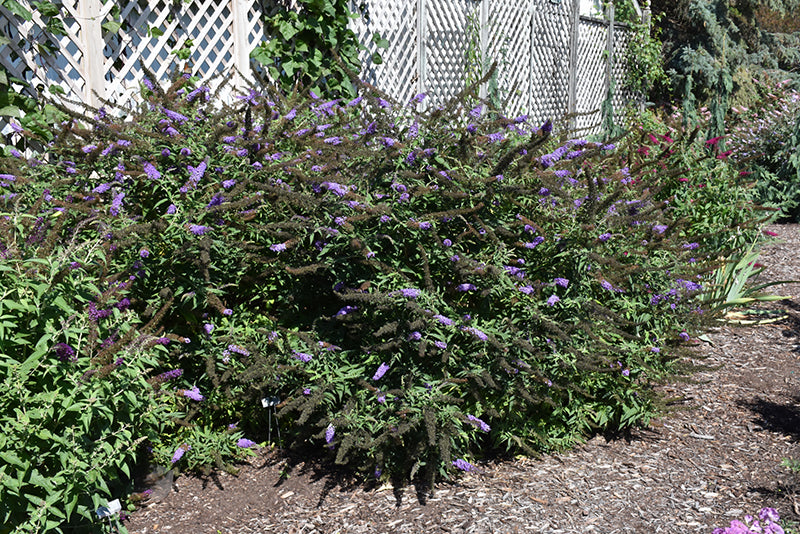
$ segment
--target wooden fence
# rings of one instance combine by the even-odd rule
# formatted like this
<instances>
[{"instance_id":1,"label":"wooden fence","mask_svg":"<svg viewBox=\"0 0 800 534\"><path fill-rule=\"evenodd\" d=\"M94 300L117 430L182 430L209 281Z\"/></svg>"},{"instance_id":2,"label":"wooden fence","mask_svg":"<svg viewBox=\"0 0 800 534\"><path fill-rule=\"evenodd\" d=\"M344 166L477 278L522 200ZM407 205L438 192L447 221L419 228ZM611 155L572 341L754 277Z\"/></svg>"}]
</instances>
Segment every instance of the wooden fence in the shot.
<instances>
[{"instance_id":1,"label":"wooden fence","mask_svg":"<svg viewBox=\"0 0 800 534\"><path fill-rule=\"evenodd\" d=\"M628 29L612 22L579 15L580 0L363 0L352 3L352 9L361 15L351 26L367 49L362 52L364 79L404 102L420 91L430 95L426 105L437 105L463 88L467 80L478 78L481 70L492 61L499 63L495 81L481 88L482 95L506 102L508 114L527 113L535 122L559 118L569 112L585 112L598 109L612 79L616 81L615 106L619 107L636 98L622 90ZM0 44L0 64L10 75L28 82L23 89L34 94L36 87L60 86L69 97L98 106L100 97L125 105L138 90L143 77L142 64L163 80L185 65L173 52L185 48L193 73L205 77L221 72L225 78L249 72L250 52L264 37L260 18L263 0L217 0L145 1L63 0L60 18L67 35L58 37L47 31L45 21L27 1L19 1L34 13L28 22L0 5L0 33L7 39ZM380 66L366 60L377 50L371 38L375 31L391 43ZM579 119L578 127L598 123L599 117Z\"/></svg>"}]
</instances>

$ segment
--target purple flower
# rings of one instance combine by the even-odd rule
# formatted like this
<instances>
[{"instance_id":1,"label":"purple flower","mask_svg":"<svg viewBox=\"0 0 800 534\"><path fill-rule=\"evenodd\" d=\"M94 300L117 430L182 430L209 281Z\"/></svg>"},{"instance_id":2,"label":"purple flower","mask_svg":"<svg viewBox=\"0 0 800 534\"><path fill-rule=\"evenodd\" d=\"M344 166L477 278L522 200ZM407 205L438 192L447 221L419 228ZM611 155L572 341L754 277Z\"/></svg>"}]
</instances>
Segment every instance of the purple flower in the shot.
<instances>
[{"instance_id":1,"label":"purple flower","mask_svg":"<svg viewBox=\"0 0 800 534\"><path fill-rule=\"evenodd\" d=\"M526 285L528 286L518 287L519 291L523 292L524 294L529 295L535 291L533 287L530 285Z\"/></svg>"},{"instance_id":2,"label":"purple flower","mask_svg":"<svg viewBox=\"0 0 800 534\"><path fill-rule=\"evenodd\" d=\"M650 350L650 352L655 353L660 353L660 348L658 347L651 347Z\"/></svg>"},{"instance_id":3,"label":"purple flower","mask_svg":"<svg viewBox=\"0 0 800 534\"><path fill-rule=\"evenodd\" d=\"M228 180L224 180L222 183L223 188L228 189L232 187L236 184L236 180L234 179L230 179Z\"/></svg>"},{"instance_id":4,"label":"purple flower","mask_svg":"<svg viewBox=\"0 0 800 534\"><path fill-rule=\"evenodd\" d=\"M204 400L204 396L200 394L199 390L197 386L193 386L190 390L183 390L183 395L191 399L196 401L200 401Z\"/></svg>"},{"instance_id":5,"label":"purple flower","mask_svg":"<svg viewBox=\"0 0 800 534\"><path fill-rule=\"evenodd\" d=\"M139 251L139 255L141 258L145 258L149 257L150 253L146 248L144 248Z\"/></svg>"},{"instance_id":6,"label":"purple flower","mask_svg":"<svg viewBox=\"0 0 800 534\"><path fill-rule=\"evenodd\" d=\"M333 424L329 424L325 432L325 439L328 444L332 443L334 439L335 433L335 428Z\"/></svg>"},{"instance_id":7,"label":"purple flower","mask_svg":"<svg viewBox=\"0 0 800 534\"><path fill-rule=\"evenodd\" d=\"M223 309L222 314L226 316L230 316L233 314L233 310L231 309L225 308L227 309Z\"/></svg>"},{"instance_id":8,"label":"purple flower","mask_svg":"<svg viewBox=\"0 0 800 534\"><path fill-rule=\"evenodd\" d=\"M598 236L598 239L603 242L608 241L612 236L613 235L609 233L605 233Z\"/></svg>"},{"instance_id":9,"label":"purple flower","mask_svg":"<svg viewBox=\"0 0 800 534\"><path fill-rule=\"evenodd\" d=\"M372 378L373 381L377 381L381 379L389 369L390 367L389 365L384 362L378 368L374 374Z\"/></svg>"},{"instance_id":10,"label":"purple flower","mask_svg":"<svg viewBox=\"0 0 800 534\"><path fill-rule=\"evenodd\" d=\"M484 106L480 105L470 110L469 115L475 118L476 118L480 117L482 110L483 107Z\"/></svg>"},{"instance_id":11,"label":"purple flower","mask_svg":"<svg viewBox=\"0 0 800 534\"><path fill-rule=\"evenodd\" d=\"M202 225L198 225L192 224L189 226L189 230L192 234L197 235L203 235L209 231L210 227Z\"/></svg>"},{"instance_id":12,"label":"purple flower","mask_svg":"<svg viewBox=\"0 0 800 534\"><path fill-rule=\"evenodd\" d=\"M544 241L544 239L542 236L538 236L531 242L524 243L524 247L529 249L533 249Z\"/></svg>"},{"instance_id":13,"label":"purple flower","mask_svg":"<svg viewBox=\"0 0 800 534\"><path fill-rule=\"evenodd\" d=\"M466 461L462 459L458 459L454 461L453 460L452 465L459 469L468 472L474 470L475 466Z\"/></svg>"},{"instance_id":14,"label":"purple flower","mask_svg":"<svg viewBox=\"0 0 800 534\"><path fill-rule=\"evenodd\" d=\"M474 290L476 289L476 286L470 283L463 283L459 285L455 288L459 291L464 292Z\"/></svg>"},{"instance_id":15,"label":"purple flower","mask_svg":"<svg viewBox=\"0 0 800 534\"><path fill-rule=\"evenodd\" d=\"M183 456L186 451L191 449L191 446L184 444L183 444L176 450L171 460L173 464L179 461Z\"/></svg>"},{"instance_id":16,"label":"purple flower","mask_svg":"<svg viewBox=\"0 0 800 534\"><path fill-rule=\"evenodd\" d=\"M434 318L442 324L448 326L449 326L453 324L453 320L445 316L438 314L436 314L432 316Z\"/></svg>"},{"instance_id":17,"label":"purple flower","mask_svg":"<svg viewBox=\"0 0 800 534\"><path fill-rule=\"evenodd\" d=\"M180 155L183 156L187 156L191 155L192 152L190 148L185 147L180 149Z\"/></svg>"},{"instance_id":18,"label":"purple flower","mask_svg":"<svg viewBox=\"0 0 800 534\"><path fill-rule=\"evenodd\" d=\"M190 173L189 181L193 186L197 185L204 175L207 168L207 163L204 159L197 167L193 167L187 164L187 169Z\"/></svg>"},{"instance_id":19,"label":"purple flower","mask_svg":"<svg viewBox=\"0 0 800 534\"><path fill-rule=\"evenodd\" d=\"M177 212L177 208L174 204L170 204L167 209L166 212L168 214L174 214Z\"/></svg>"},{"instance_id":20,"label":"purple flower","mask_svg":"<svg viewBox=\"0 0 800 534\"><path fill-rule=\"evenodd\" d=\"M67 344L63 343L57 343L53 348L53 350L60 361L64 362L67 361L77 361L77 357L75 355L75 351L72 347Z\"/></svg>"},{"instance_id":21,"label":"purple flower","mask_svg":"<svg viewBox=\"0 0 800 534\"><path fill-rule=\"evenodd\" d=\"M472 334L478 338L482 341L484 341L488 340L488 335L483 332L480 330L474 327L463 327L463 330Z\"/></svg>"},{"instance_id":22,"label":"purple flower","mask_svg":"<svg viewBox=\"0 0 800 534\"><path fill-rule=\"evenodd\" d=\"M293 356L294 358L303 362L306 363L310 362L313 358L310 354L305 353L297 351L293 351Z\"/></svg>"},{"instance_id":23,"label":"purple flower","mask_svg":"<svg viewBox=\"0 0 800 534\"><path fill-rule=\"evenodd\" d=\"M82 152L83 152L87 154L97 149L97 145L89 144L90 145L86 145L81 148Z\"/></svg>"},{"instance_id":24,"label":"purple flower","mask_svg":"<svg viewBox=\"0 0 800 534\"><path fill-rule=\"evenodd\" d=\"M489 425L480 419L472 415L467 414L467 418L468 420L476 424L480 430L481 430L485 432L489 432L491 429Z\"/></svg>"},{"instance_id":25,"label":"purple flower","mask_svg":"<svg viewBox=\"0 0 800 534\"><path fill-rule=\"evenodd\" d=\"M285 243L276 243L278 244L273 244L269 247L272 251L276 252L280 252L285 251L287 247Z\"/></svg>"},{"instance_id":26,"label":"purple flower","mask_svg":"<svg viewBox=\"0 0 800 534\"><path fill-rule=\"evenodd\" d=\"M304 388L303 391L303 395L310 395L311 393L311 389L309 388Z\"/></svg>"},{"instance_id":27,"label":"purple flower","mask_svg":"<svg viewBox=\"0 0 800 534\"><path fill-rule=\"evenodd\" d=\"M689 341L690 339L690 337L688 333L684 331L679 334L680 339L681 339L684 341Z\"/></svg>"},{"instance_id":28,"label":"purple flower","mask_svg":"<svg viewBox=\"0 0 800 534\"><path fill-rule=\"evenodd\" d=\"M615 290L614 289L611 283L604 279L605 280L602 280L600 284L602 288L611 291Z\"/></svg>"},{"instance_id":29,"label":"purple flower","mask_svg":"<svg viewBox=\"0 0 800 534\"><path fill-rule=\"evenodd\" d=\"M553 294L547 300L547 304L550 306L554 306L558 301L559 303L560 299L557 295Z\"/></svg>"},{"instance_id":30,"label":"purple flower","mask_svg":"<svg viewBox=\"0 0 800 534\"><path fill-rule=\"evenodd\" d=\"M430 222L420 222L418 226L420 230L429 230L432 226Z\"/></svg>"},{"instance_id":31,"label":"purple flower","mask_svg":"<svg viewBox=\"0 0 800 534\"><path fill-rule=\"evenodd\" d=\"M250 355L249 351L242 347L234 344L229 344L227 348L230 351L244 356L248 356Z\"/></svg>"},{"instance_id":32,"label":"purple flower","mask_svg":"<svg viewBox=\"0 0 800 534\"><path fill-rule=\"evenodd\" d=\"M418 331L414 331L409 334L408 339L412 341L416 341L420 340L422 336L420 332Z\"/></svg>"},{"instance_id":33,"label":"purple flower","mask_svg":"<svg viewBox=\"0 0 800 534\"><path fill-rule=\"evenodd\" d=\"M115 196L109 208L109 213L114 216L118 216L121 209L123 205L123 200L125 196L125 193L120 193Z\"/></svg>"},{"instance_id":34,"label":"purple flower","mask_svg":"<svg viewBox=\"0 0 800 534\"><path fill-rule=\"evenodd\" d=\"M445 350L447 348L447 344L445 342L441 341L436 341L435 340L434 345L441 350Z\"/></svg>"},{"instance_id":35,"label":"purple flower","mask_svg":"<svg viewBox=\"0 0 800 534\"><path fill-rule=\"evenodd\" d=\"M171 120L176 122L181 123L188 121L188 117L176 112L170 110L163 107L163 113Z\"/></svg>"},{"instance_id":36,"label":"purple flower","mask_svg":"<svg viewBox=\"0 0 800 534\"><path fill-rule=\"evenodd\" d=\"M781 519L776 509L774 508L765 507L760 510L758 516L761 521L768 521L777 522Z\"/></svg>"},{"instance_id":37,"label":"purple flower","mask_svg":"<svg viewBox=\"0 0 800 534\"><path fill-rule=\"evenodd\" d=\"M357 310L358 308L357 306L353 306L347 305L342 308L336 313L336 316L341 316L346 315L352 312Z\"/></svg>"},{"instance_id":38,"label":"purple flower","mask_svg":"<svg viewBox=\"0 0 800 534\"><path fill-rule=\"evenodd\" d=\"M630 375L630 371L629 369L625 369L622 371L622 375L627 377L628 376Z\"/></svg>"},{"instance_id":39,"label":"purple flower","mask_svg":"<svg viewBox=\"0 0 800 534\"><path fill-rule=\"evenodd\" d=\"M689 250L697 249L699 246L699 244L695 242L691 243L687 243L683 245L683 248Z\"/></svg>"},{"instance_id":40,"label":"purple flower","mask_svg":"<svg viewBox=\"0 0 800 534\"><path fill-rule=\"evenodd\" d=\"M669 228L665 225L660 225L658 224L653 226L653 231L659 234L662 234Z\"/></svg>"},{"instance_id":41,"label":"purple flower","mask_svg":"<svg viewBox=\"0 0 800 534\"><path fill-rule=\"evenodd\" d=\"M237 442L237 446L241 448L249 448L253 447L257 445L256 443L248 439L244 438L240 438Z\"/></svg>"},{"instance_id":42,"label":"purple flower","mask_svg":"<svg viewBox=\"0 0 800 534\"><path fill-rule=\"evenodd\" d=\"M336 145L341 144L342 141L340 137L335 136L333 137L326 138L322 141L328 144Z\"/></svg>"},{"instance_id":43,"label":"purple flower","mask_svg":"<svg viewBox=\"0 0 800 534\"><path fill-rule=\"evenodd\" d=\"M293 120L296 116L298 111L294 108L292 108L284 117L285 120Z\"/></svg>"},{"instance_id":44,"label":"purple flower","mask_svg":"<svg viewBox=\"0 0 800 534\"><path fill-rule=\"evenodd\" d=\"M447 239L444 239L442 243L444 245L442 246L448 247L452 246L452 244L451 240L446 238Z\"/></svg>"},{"instance_id":45,"label":"purple flower","mask_svg":"<svg viewBox=\"0 0 800 534\"><path fill-rule=\"evenodd\" d=\"M207 335L211 335L213 331L214 327L214 325L210 323L205 323L203 326L203 328Z\"/></svg>"},{"instance_id":46,"label":"purple flower","mask_svg":"<svg viewBox=\"0 0 800 534\"><path fill-rule=\"evenodd\" d=\"M398 291L397 293L407 298L416 299L420 294L420 290L416 288L405 288Z\"/></svg>"},{"instance_id":47,"label":"purple flower","mask_svg":"<svg viewBox=\"0 0 800 534\"><path fill-rule=\"evenodd\" d=\"M144 162L143 169L149 179L156 180L160 178L161 174L152 163L148 162Z\"/></svg>"},{"instance_id":48,"label":"purple flower","mask_svg":"<svg viewBox=\"0 0 800 534\"><path fill-rule=\"evenodd\" d=\"M565 278L560 278L558 277L553 280L554 284L562 287L567 288L569 283L569 280Z\"/></svg>"},{"instance_id":49,"label":"purple flower","mask_svg":"<svg viewBox=\"0 0 800 534\"><path fill-rule=\"evenodd\" d=\"M155 379L158 382L165 382L180 377L183 373L183 369L174 369L169 371L164 372L156 376Z\"/></svg>"}]
</instances>

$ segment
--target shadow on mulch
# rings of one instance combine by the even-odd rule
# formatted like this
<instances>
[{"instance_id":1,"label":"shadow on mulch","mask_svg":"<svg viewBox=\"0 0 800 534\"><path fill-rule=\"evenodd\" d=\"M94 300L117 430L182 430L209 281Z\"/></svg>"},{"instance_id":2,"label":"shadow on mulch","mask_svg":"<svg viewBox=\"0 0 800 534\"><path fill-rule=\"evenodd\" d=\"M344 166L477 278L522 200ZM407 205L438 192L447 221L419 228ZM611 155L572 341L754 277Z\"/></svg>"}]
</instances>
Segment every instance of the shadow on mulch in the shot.
<instances>
[{"instance_id":1,"label":"shadow on mulch","mask_svg":"<svg viewBox=\"0 0 800 534\"><path fill-rule=\"evenodd\" d=\"M796 440L800 440L800 395L798 395L784 402L777 402L769 400L760 399L750 402L740 402L739 405L749 410L759 417L761 426L766 430L789 436Z\"/></svg>"}]
</instances>

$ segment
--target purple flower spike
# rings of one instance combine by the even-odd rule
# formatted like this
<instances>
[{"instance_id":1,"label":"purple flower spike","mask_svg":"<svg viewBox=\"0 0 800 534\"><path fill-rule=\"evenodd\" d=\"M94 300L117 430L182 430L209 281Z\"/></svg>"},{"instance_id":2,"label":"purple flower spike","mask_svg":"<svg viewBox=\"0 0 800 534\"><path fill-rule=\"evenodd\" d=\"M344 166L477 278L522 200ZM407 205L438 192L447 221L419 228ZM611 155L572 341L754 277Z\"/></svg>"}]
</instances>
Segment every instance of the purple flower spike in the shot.
<instances>
[{"instance_id":1,"label":"purple flower spike","mask_svg":"<svg viewBox=\"0 0 800 534\"><path fill-rule=\"evenodd\" d=\"M554 306L556 303L560 301L560 298L556 295L555 294L550 296L547 300L547 304L550 306Z\"/></svg>"},{"instance_id":2,"label":"purple flower spike","mask_svg":"<svg viewBox=\"0 0 800 534\"><path fill-rule=\"evenodd\" d=\"M191 449L191 446L184 444L179 447L175 452L171 460L173 464L178 462L183 456L186 451Z\"/></svg>"},{"instance_id":3,"label":"purple flower spike","mask_svg":"<svg viewBox=\"0 0 800 534\"><path fill-rule=\"evenodd\" d=\"M326 430L325 435L325 439L328 444L332 443L334 439L335 433L335 427L331 424L329 424Z\"/></svg>"},{"instance_id":4,"label":"purple flower spike","mask_svg":"<svg viewBox=\"0 0 800 534\"><path fill-rule=\"evenodd\" d=\"M249 448L253 447L257 445L256 443L248 439L244 438L240 438L237 442L237 446L241 448Z\"/></svg>"},{"instance_id":5,"label":"purple flower spike","mask_svg":"<svg viewBox=\"0 0 800 534\"><path fill-rule=\"evenodd\" d=\"M492 428L486 423L477 417L468 414L467 419L476 425L481 431L485 432L489 432Z\"/></svg>"},{"instance_id":6,"label":"purple flower spike","mask_svg":"<svg viewBox=\"0 0 800 534\"><path fill-rule=\"evenodd\" d=\"M462 292L471 291L476 289L476 286L470 283L465 283L458 285L456 289Z\"/></svg>"},{"instance_id":7,"label":"purple flower spike","mask_svg":"<svg viewBox=\"0 0 800 534\"><path fill-rule=\"evenodd\" d=\"M384 361L378 368L372 378L373 381L377 381L381 379L389 369L390 367Z\"/></svg>"},{"instance_id":8,"label":"purple flower spike","mask_svg":"<svg viewBox=\"0 0 800 534\"><path fill-rule=\"evenodd\" d=\"M474 470L475 466L468 462L462 459L458 459L454 461L453 460L452 465L461 470L467 472Z\"/></svg>"},{"instance_id":9,"label":"purple flower spike","mask_svg":"<svg viewBox=\"0 0 800 534\"><path fill-rule=\"evenodd\" d=\"M204 400L204 396L200 394L199 390L196 385L189 390L183 390L184 396L196 401L200 401Z\"/></svg>"}]
</instances>

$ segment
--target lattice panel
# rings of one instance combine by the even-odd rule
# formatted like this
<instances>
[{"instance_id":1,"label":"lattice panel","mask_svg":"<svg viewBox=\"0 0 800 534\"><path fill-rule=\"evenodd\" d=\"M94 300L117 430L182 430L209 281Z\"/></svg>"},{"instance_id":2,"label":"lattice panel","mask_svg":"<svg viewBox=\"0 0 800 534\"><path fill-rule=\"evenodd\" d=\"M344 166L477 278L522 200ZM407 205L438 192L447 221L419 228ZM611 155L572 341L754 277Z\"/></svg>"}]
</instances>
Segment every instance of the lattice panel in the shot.
<instances>
[{"instance_id":1,"label":"lattice panel","mask_svg":"<svg viewBox=\"0 0 800 534\"><path fill-rule=\"evenodd\" d=\"M390 0L372 0L370 1L357 3L352 9L361 16L349 25L366 49L359 52L359 58L363 66L362 79L381 89L400 102L405 103L418 93L418 67L417 2ZM380 49L371 41L375 31L390 42L388 49ZM379 53L383 60L382 64L376 65L370 60L375 51Z\"/></svg>"},{"instance_id":2,"label":"lattice panel","mask_svg":"<svg viewBox=\"0 0 800 534\"><path fill-rule=\"evenodd\" d=\"M55 36L46 32L44 23L36 11L32 9L33 17L32 21L24 21L0 6L0 24L4 29L4 35L10 39L10 43L0 46L0 62L10 75L26 81L31 89L41 85L48 89L51 85L58 85L69 94L78 95L82 94L85 86L85 80L81 70L81 62L84 54L78 43L82 34L81 27L73 16L64 17L63 24L68 36ZM43 46L57 50L54 54L39 53ZM64 2L65 12L70 13L70 2Z\"/></svg>"},{"instance_id":3,"label":"lattice panel","mask_svg":"<svg viewBox=\"0 0 800 534\"><path fill-rule=\"evenodd\" d=\"M472 0L439 0L425 2L425 23L426 27L425 50L425 87L430 88L428 105L434 106L442 104L463 90L466 77L466 53L469 36L468 27L468 18L474 8Z\"/></svg>"},{"instance_id":4,"label":"lattice panel","mask_svg":"<svg viewBox=\"0 0 800 534\"><path fill-rule=\"evenodd\" d=\"M531 120L535 123L542 123L549 119L558 120L567 112L569 99L569 66L570 18L570 1L555 5L548 0L533 0L532 35L534 36L531 57L532 70L529 112Z\"/></svg>"},{"instance_id":5,"label":"lattice panel","mask_svg":"<svg viewBox=\"0 0 800 534\"><path fill-rule=\"evenodd\" d=\"M531 13L529 9L530 0L492 0L489 5L489 41L486 53L490 59L489 63L498 61L497 83L500 101L508 101L504 111L510 117L528 112L530 105L529 101L531 77L530 51L531 47Z\"/></svg>"},{"instance_id":6,"label":"lattice panel","mask_svg":"<svg viewBox=\"0 0 800 534\"><path fill-rule=\"evenodd\" d=\"M599 111L590 115L581 115L576 118L576 128L586 128L598 125L602 121L599 112L601 104L606 97L607 87L606 83L607 65L604 53L607 46L608 23L595 19L582 18L579 23L578 54L576 84L576 112L583 113Z\"/></svg>"},{"instance_id":7,"label":"lattice panel","mask_svg":"<svg viewBox=\"0 0 800 534\"><path fill-rule=\"evenodd\" d=\"M615 82L615 92L612 100L615 113L615 118L621 118L621 114L625 107L632 104L637 105L644 101L643 95L632 91L626 86L626 67L629 55L631 52L628 47L631 36L630 31L623 27L617 26L614 31L615 46L614 53L614 62L612 66L612 72Z\"/></svg>"}]
</instances>

